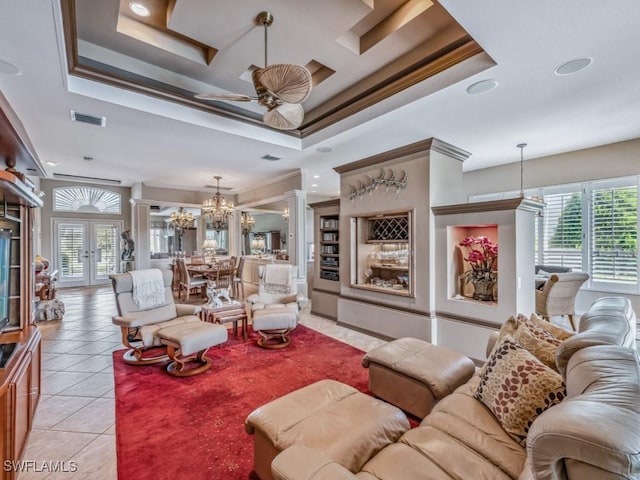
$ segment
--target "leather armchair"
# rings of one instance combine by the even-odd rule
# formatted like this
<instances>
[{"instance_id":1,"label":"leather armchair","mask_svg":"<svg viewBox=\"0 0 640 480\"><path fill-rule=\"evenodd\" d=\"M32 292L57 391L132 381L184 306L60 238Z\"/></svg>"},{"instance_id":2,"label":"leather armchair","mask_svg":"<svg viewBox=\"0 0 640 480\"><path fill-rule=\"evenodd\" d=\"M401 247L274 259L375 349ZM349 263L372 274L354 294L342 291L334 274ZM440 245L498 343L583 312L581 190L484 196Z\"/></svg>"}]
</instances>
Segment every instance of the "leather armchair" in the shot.
<instances>
[{"instance_id":1,"label":"leather armchair","mask_svg":"<svg viewBox=\"0 0 640 480\"><path fill-rule=\"evenodd\" d=\"M201 322L196 315L201 311L201 306L175 304L171 287L173 275L171 271L162 271L165 290L165 303L153 309L141 310L133 300L133 279L128 273L110 275L117 305L118 315L113 317L112 322L121 327L123 344L130 349L123 357L126 363L137 365L146 365L166 361L168 357L164 348L161 354L151 355L145 355L146 351L154 347L162 347L158 333L164 327L192 322Z\"/></svg>"},{"instance_id":2,"label":"leather armchair","mask_svg":"<svg viewBox=\"0 0 640 480\"><path fill-rule=\"evenodd\" d=\"M255 311L270 308L287 307L296 313L296 320L298 316L298 313L303 307L306 301L306 297L296 291L297 286L295 280L295 266L288 264L267 264L258 266L259 284L258 293L249 295L246 300L249 305L251 314Z\"/></svg>"}]
</instances>

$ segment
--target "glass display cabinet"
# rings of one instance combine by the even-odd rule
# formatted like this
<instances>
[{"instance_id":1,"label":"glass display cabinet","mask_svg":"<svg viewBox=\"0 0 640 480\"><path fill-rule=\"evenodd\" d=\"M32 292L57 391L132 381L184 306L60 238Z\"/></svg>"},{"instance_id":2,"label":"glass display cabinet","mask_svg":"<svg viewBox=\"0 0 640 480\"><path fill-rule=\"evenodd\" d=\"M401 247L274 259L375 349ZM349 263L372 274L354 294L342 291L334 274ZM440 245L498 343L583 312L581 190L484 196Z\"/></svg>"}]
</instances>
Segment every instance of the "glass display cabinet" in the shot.
<instances>
[{"instance_id":1,"label":"glass display cabinet","mask_svg":"<svg viewBox=\"0 0 640 480\"><path fill-rule=\"evenodd\" d=\"M352 237L356 244L352 246L352 264L356 267L352 271L351 286L382 293L414 297L414 288L412 222L412 212L394 213L355 217L351 218Z\"/></svg>"}]
</instances>

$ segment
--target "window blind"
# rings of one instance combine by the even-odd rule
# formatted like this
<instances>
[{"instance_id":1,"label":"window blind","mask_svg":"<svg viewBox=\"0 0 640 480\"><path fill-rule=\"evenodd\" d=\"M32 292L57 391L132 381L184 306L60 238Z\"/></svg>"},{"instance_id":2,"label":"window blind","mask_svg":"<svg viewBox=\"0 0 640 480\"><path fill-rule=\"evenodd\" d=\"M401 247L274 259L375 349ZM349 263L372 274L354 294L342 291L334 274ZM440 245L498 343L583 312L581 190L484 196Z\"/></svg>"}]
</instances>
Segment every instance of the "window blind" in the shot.
<instances>
[{"instance_id":1,"label":"window blind","mask_svg":"<svg viewBox=\"0 0 640 480\"><path fill-rule=\"evenodd\" d=\"M596 184L592 190L591 201L591 223L590 227L592 244L590 262L591 277L594 281L630 284L636 284L638 280L638 262L637 241L638 219L638 188L637 184L618 187L599 188Z\"/></svg>"},{"instance_id":2,"label":"window blind","mask_svg":"<svg viewBox=\"0 0 640 480\"><path fill-rule=\"evenodd\" d=\"M577 271L583 271L583 256L582 252L583 240L582 201L582 191L576 190L561 193L545 194L543 199L546 204L543 215L542 238L543 248L540 260L540 264L558 265L569 267Z\"/></svg>"}]
</instances>

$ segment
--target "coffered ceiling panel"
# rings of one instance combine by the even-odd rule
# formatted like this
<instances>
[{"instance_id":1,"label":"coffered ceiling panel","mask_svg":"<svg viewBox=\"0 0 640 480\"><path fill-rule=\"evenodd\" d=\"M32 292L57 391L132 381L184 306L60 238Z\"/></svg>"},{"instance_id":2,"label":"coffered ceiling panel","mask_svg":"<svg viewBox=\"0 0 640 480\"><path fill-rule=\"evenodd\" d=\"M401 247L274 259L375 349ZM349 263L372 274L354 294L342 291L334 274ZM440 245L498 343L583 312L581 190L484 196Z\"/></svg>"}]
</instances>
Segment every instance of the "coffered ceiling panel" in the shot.
<instances>
[{"instance_id":1,"label":"coffered ceiling panel","mask_svg":"<svg viewBox=\"0 0 640 480\"><path fill-rule=\"evenodd\" d=\"M265 37L263 27L256 22L256 15L265 8L264 2L250 1L170 0L140 0L151 14L144 18L133 13L128 0L61 0L63 9L70 74L106 82L262 126L262 114L266 110L256 103L239 103L193 99L196 93L235 93L251 96L256 95L250 73L252 68L265 66ZM268 64L287 63L306 65L314 75L312 95L304 102L305 118L301 127L291 133L303 138L484 51L440 4L433 0L306 0L302 1L274 0L267 5L275 20L268 31Z\"/></svg>"}]
</instances>

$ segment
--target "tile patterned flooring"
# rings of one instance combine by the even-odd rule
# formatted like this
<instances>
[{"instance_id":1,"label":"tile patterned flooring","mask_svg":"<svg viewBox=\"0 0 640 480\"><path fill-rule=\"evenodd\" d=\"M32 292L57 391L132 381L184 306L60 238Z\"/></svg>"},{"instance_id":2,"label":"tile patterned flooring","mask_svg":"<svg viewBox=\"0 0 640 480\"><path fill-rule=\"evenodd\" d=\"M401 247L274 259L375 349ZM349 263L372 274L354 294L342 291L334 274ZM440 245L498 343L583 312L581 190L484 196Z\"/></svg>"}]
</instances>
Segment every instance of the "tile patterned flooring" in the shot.
<instances>
[{"instance_id":1,"label":"tile patterned flooring","mask_svg":"<svg viewBox=\"0 0 640 480\"><path fill-rule=\"evenodd\" d=\"M111 323L112 316L117 313L111 286L103 287L64 289L58 290L58 296L65 304L66 312L63 320L40 324L43 339L42 348L42 393L24 458L42 467L42 462L65 462L69 470L73 461L77 466L76 472L23 471L18 480L44 479L51 480L113 480L117 478L115 439L115 415L112 352L123 348L119 329ZM365 351L384 343L382 340L338 326L334 322L311 315L307 309L302 312L300 323Z\"/></svg>"}]
</instances>

